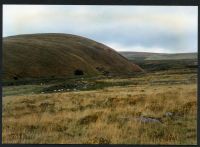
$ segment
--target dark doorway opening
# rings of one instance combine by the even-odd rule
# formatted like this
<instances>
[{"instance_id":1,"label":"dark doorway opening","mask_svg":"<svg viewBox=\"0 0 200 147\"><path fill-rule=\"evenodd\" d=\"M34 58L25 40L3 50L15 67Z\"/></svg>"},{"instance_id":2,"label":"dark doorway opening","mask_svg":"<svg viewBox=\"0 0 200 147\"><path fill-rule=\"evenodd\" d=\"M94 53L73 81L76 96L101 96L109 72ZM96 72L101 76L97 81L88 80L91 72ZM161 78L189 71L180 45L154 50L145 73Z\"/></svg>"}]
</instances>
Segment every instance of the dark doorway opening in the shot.
<instances>
[{"instance_id":1,"label":"dark doorway opening","mask_svg":"<svg viewBox=\"0 0 200 147\"><path fill-rule=\"evenodd\" d=\"M77 68L74 72L74 75L84 75L84 72L82 70L78 69Z\"/></svg>"},{"instance_id":2,"label":"dark doorway opening","mask_svg":"<svg viewBox=\"0 0 200 147\"><path fill-rule=\"evenodd\" d=\"M18 80L18 77L14 76L13 78L14 80Z\"/></svg>"}]
</instances>

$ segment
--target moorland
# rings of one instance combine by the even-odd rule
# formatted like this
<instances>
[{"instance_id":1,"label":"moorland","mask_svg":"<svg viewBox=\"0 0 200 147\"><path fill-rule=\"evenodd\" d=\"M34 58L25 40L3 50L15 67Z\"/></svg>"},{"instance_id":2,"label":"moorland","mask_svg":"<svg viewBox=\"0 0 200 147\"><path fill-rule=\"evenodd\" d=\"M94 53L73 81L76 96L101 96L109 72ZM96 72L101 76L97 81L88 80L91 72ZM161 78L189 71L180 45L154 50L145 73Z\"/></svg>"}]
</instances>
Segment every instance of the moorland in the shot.
<instances>
[{"instance_id":1,"label":"moorland","mask_svg":"<svg viewBox=\"0 0 200 147\"><path fill-rule=\"evenodd\" d=\"M3 80L3 84L2 143L61 144L188 144L197 144L197 58L191 55L179 57L175 59L174 54L170 59L166 58L146 59L146 56L139 59L121 54L114 51L101 44L78 38L78 45L76 36L66 36L65 41L61 41L62 35L55 38L55 34L51 34L41 40L41 35L31 38L26 43L27 36L23 36L7 38L4 44L5 53L3 57L5 78ZM87 55L82 52L85 48L87 48ZM94 57L97 52L100 59ZM55 58L58 54L62 58ZM48 44L49 37L52 42ZM50 62L50 57L55 57ZM46 45L48 50L44 51ZM32 47L30 53L28 48ZM93 46L88 49L88 45ZM38 47L33 46L37 43ZM68 43L64 42L68 39ZM56 45L56 49L52 47ZM67 50L63 49L71 48Z\"/></svg>"}]
</instances>

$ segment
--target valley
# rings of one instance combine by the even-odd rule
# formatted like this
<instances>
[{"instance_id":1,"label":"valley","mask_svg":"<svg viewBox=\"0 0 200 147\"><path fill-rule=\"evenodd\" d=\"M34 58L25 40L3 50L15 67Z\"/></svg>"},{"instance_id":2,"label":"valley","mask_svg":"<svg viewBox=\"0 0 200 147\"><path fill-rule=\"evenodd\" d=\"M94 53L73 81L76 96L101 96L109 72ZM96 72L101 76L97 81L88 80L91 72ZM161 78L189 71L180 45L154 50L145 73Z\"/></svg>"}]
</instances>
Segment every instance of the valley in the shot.
<instances>
[{"instance_id":1,"label":"valley","mask_svg":"<svg viewBox=\"0 0 200 147\"><path fill-rule=\"evenodd\" d=\"M47 82L19 85L3 87L3 143L22 143L73 144L196 144L197 130L197 68L181 68L179 69L163 70L148 72L141 74L129 76L124 75L111 77L102 76L90 78L88 77L79 77L69 80L59 80Z\"/></svg>"}]
</instances>

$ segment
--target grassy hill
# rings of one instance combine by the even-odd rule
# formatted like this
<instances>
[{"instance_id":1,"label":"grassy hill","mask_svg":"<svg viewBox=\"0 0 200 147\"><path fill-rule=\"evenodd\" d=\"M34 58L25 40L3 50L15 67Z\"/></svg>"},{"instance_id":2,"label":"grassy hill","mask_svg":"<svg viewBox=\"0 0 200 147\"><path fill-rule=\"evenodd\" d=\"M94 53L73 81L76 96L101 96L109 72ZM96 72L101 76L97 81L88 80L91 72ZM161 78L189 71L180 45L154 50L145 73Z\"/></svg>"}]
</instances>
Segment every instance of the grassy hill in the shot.
<instances>
[{"instance_id":1,"label":"grassy hill","mask_svg":"<svg viewBox=\"0 0 200 147\"><path fill-rule=\"evenodd\" d=\"M84 75L91 76L101 74L125 74L130 73L130 74L141 71L143 70L140 67L130 62L125 58L116 52L112 49L102 44L86 38L79 36L68 34L56 34L53 33L49 34L38 34L20 35L7 37L3 38L3 75L4 79L12 79L17 80L27 78L55 77L80 75Z\"/></svg>"},{"instance_id":2,"label":"grassy hill","mask_svg":"<svg viewBox=\"0 0 200 147\"><path fill-rule=\"evenodd\" d=\"M192 59L197 59L198 56L197 53L180 53L174 54L158 53L142 52L121 52L119 53L130 60L175 60Z\"/></svg>"},{"instance_id":3,"label":"grassy hill","mask_svg":"<svg viewBox=\"0 0 200 147\"><path fill-rule=\"evenodd\" d=\"M137 64L138 65L146 71L152 72L153 71L169 70L172 69L182 69L193 68L197 69L197 58L198 54L196 53L185 53L173 54L159 53L141 52L121 52L119 53L128 59L132 62Z\"/></svg>"}]
</instances>

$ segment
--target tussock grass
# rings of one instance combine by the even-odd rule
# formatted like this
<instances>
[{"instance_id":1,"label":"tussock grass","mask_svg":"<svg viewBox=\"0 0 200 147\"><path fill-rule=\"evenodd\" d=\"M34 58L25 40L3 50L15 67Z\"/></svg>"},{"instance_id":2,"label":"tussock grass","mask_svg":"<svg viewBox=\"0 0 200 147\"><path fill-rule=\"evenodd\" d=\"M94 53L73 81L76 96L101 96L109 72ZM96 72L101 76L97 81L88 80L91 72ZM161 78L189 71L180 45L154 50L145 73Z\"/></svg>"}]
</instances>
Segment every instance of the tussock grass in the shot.
<instances>
[{"instance_id":1,"label":"tussock grass","mask_svg":"<svg viewBox=\"0 0 200 147\"><path fill-rule=\"evenodd\" d=\"M53 143L60 144L131 144L197 144L197 83L192 83L186 84L182 83L178 84L150 84L148 81L155 78L156 75L150 75L142 79L148 84L143 84L106 87L106 88L87 91L66 92L46 94L38 94L18 96L9 96L3 97L3 118L2 139L3 143L37 143L41 144L45 143L49 144ZM144 123L137 120L142 116L148 118L158 119L162 123ZM105 82L114 82L114 79L105 79ZM188 75L183 75L182 79L187 80ZM170 76L170 80L177 78L174 75ZM128 80L136 80L134 78ZM141 80L141 77L137 78ZM122 78L120 82L123 82Z\"/></svg>"},{"instance_id":2,"label":"tussock grass","mask_svg":"<svg viewBox=\"0 0 200 147\"><path fill-rule=\"evenodd\" d=\"M77 92L58 94L52 94L50 98L45 95L27 96L29 97L19 96L15 99L4 98L3 125L3 143L141 143L182 144L196 144L196 97L195 93L196 89L196 85L180 85L178 86L174 86L173 90L168 90L169 88L165 86L159 86L157 92L151 94L150 91L151 87L147 88L145 94L141 95L141 91L136 91L132 94L127 94L129 90L135 90L131 87L124 89L119 87L117 88L110 88L106 91L102 90L89 92ZM175 114L174 118L164 118L164 124L141 124L135 121L133 117L140 116L148 116L161 118L165 112L172 112ZM183 90L176 91L179 87ZM114 93L113 91L118 91L118 93Z\"/></svg>"}]
</instances>

